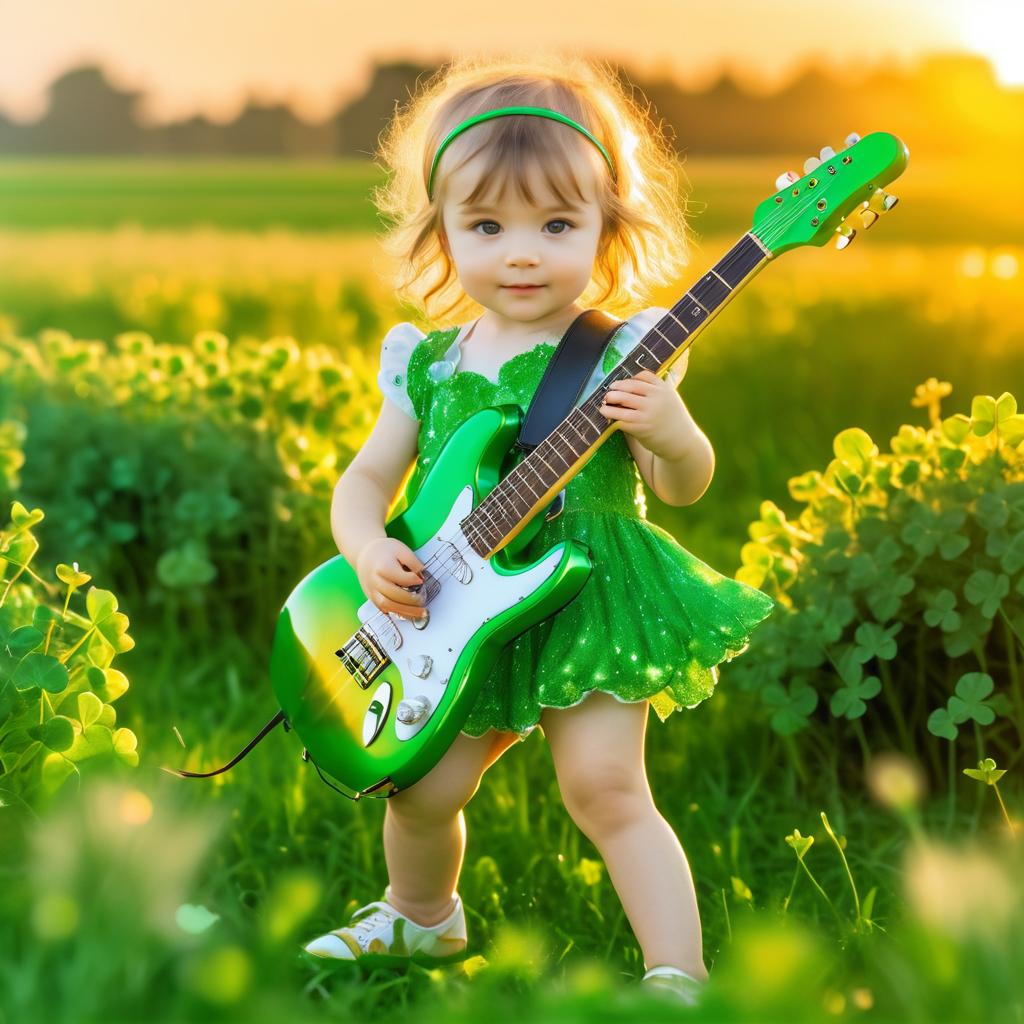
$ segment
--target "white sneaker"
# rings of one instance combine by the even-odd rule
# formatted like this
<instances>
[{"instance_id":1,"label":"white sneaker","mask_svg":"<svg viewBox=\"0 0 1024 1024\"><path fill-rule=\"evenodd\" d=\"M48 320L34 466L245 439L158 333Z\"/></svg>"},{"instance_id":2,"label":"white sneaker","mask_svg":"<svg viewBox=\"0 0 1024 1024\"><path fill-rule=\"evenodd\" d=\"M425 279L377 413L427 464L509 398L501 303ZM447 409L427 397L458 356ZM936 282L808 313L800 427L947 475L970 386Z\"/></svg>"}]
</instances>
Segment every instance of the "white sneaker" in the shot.
<instances>
[{"instance_id":1,"label":"white sneaker","mask_svg":"<svg viewBox=\"0 0 1024 1024\"><path fill-rule=\"evenodd\" d=\"M321 966L324 960L362 964L366 966L396 966L413 962L428 966L465 958L467 931L462 902L458 894L454 895L455 906L444 920L431 927L421 926L402 914L387 901L391 886L385 890L385 900L372 902L354 911L349 923L316 938L303 947L303 953L314 958Z\"/></svg>"},{"instance_id":2,"label":"white sneaker","mask_svg":"<svg viewBox=\"0 0 1024 1024\"><path fill-rule=\"evenodd\" d=\"M705 984L678 968L668 965L654 966L644 974L640 987L660 996L664 995L687 1006L695 1006L699 1003Z\"/></svg>"}]
</instances>

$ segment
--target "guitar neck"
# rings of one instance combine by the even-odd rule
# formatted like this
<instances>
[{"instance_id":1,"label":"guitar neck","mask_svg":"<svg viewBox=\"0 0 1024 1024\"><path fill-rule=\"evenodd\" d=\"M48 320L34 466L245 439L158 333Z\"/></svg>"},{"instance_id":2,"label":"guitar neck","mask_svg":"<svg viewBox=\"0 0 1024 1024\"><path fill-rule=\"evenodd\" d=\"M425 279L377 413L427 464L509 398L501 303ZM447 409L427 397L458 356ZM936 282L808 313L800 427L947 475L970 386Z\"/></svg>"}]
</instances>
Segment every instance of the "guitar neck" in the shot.
<instances>
[{"instance_id":1,"label":"guitar neck","mask_svg":"<svg viewBox=\"0 0 1024 1024\"><path fill-rule=\"evenodd\" d=\"M746 233L715 266L702 277L635 346L595 390L558 425L529 455L510 471L459 525L476 554L488 558L511 541L538 511L545 508L570 479L577 474L618 424L599 412L605 393L614 382L635 376L645 369L662 376L736 293L767 264L773 255L752 232Z\"/></svg>"}]
</instances>

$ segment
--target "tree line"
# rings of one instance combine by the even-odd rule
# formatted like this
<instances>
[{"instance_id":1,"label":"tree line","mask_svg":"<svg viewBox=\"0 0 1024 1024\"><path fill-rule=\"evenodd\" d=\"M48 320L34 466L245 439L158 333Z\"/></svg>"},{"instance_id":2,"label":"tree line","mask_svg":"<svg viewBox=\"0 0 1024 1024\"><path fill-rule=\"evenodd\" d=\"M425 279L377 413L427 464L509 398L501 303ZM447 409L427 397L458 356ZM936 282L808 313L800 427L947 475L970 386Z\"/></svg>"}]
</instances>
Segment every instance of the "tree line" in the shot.
<instances>
[{"instance_id":1,"label":"tree line","mask_svg":"<svg viewBox=\"0 0 1024 1024\"><path fill-rule=\"evenodd\" d=\"M686 90L666 74L643 76L620 70L621 79L649 101L652 115L681 155L793 154L813 139L838 149L848 132L892 131L911 145L923 145L951 155L967 155L990 143L1017 155L1024 147L1024 90L1001 87L987 59L960 53L931 54L909 70L882 65L851 81L844 73L807 63L783 86L769 95L750 92L726 72L702 90ZM319 122L303 119L286 104L249 102L231 122L219 123L199 115L165 124L146 124L137 111L144 93L113 86L100 66L88 65L67 70L49 85L47 112L35 122L20 125L0 114L0 155L125 155L175 157L371 158L380 133L395 109L435 67L401 61L376 64L365 90Z\"/></svg>"}]
</instances>

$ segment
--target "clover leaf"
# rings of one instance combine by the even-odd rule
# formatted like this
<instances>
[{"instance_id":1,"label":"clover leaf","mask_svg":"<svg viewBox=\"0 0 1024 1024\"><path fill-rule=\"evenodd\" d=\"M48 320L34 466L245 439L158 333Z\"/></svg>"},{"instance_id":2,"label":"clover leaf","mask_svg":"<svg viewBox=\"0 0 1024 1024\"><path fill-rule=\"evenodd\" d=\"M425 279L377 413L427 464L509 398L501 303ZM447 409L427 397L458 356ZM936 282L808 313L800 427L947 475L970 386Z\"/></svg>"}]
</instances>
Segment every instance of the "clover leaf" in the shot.
<instances>
[{"instance_id":1,"label":"clover leaf","mask_svg":"<svg viewBox=\"0 0 1024 1024\"><path fill-rule=\"evenodd\" d=\"M36 648L43 640L43 633L33 626L26 625L17 628L6 638L5 645L8 652L16 658L20 658Z\"/></svg>"},{"instance_id":2,"label":"clover leaf","mask_svg":"<svg viewBox=\"0 0 1024 1024\"><path fill-rule=\"evenodd\" d=\"M979 496L975 502L975 517L988 532L1006 525L1010 514L1009 505L1001 494L986 492Z\"/></svg>"},{"instance_id":3,"label":"clover leaf","mask_svg":"<svg viewBox=\"0 0 1024 1024\"><path fill-rule=\"evenodd\" d=\"M92 587L86 596L86 602L89 618L94 628L113 649L115 653L122 653L132 649L135 645L134 641L127 633L129 621L127 616L117 611L118 601L112 592Z\"/></svg>"},{"instance_id":4,"label":"clover leaf","mask_svg":"<svg viewBox=\"0 0 1024 1024\"><path fill-rule=\"evenodd\" d=\"M798 683L788 690L781 684L775 682L763 690L763 698L768 707L774 709L771 719L771 724L774 730L782 735L789 735L798 731L808 725L808 717L818 703L818 693L805 683Z\"/></svg>"},{"instance_id":5,"label":"clover leaf","mask_svg":"<svg viewBox=\"0 0 1024 1024\"><path fill-rule=\"evenodd\" d=\"M954 695L950 697L945 708L935 709L928 718L927 727L932 734L952 740L958 736L958 725L973 719L981 725L991 724L996 717L999 694L989 699L994 687L993 679L986 673L973 672L964 674L957 682Z\"/></svg>"},{"instance_id":6,"label":"clover leaf","mask_svg":"<svg viewBox=\"0 0 1024 1024\"><path fill-rule=\"evenodd\" d=\"M968 601L972 604L981 606L982 613L989 619L993 618L998 610L1002 600L1009 592L1010 586L1009 577L1002 573L997 575L987 570L982 569L976 571L969 576L964 585L964 593Z\"/></svg>"},{"instance_id":7,"label":"clover leaf","mask_svg":"<svg viewBox=\"0 0 1024 1024\"><path fill-rule=\"evenodd\" d=\"M908 575L889 572L875 586L872 591L868 593L866 600L871 611L880 621L886 621L892 618L899 610L902 603L902 597L914 590L914 579Z\"/></svg>"},{"instance_id":8,"label":"clover leaf","mask_svg":"<svg viewBox=\"0 0 1024 1024\"><path fill-rule=\"evenodd\" d=\"M857 659L863 663L873 658L885 660L891 660L897 654L897 646L893 638L903 627L903 622L898 622L886 629L881 624L872 622L862 622L855 632L855 639L857 643Z\"/></svg>"},{"instance_id":9,"label":"clover leaf","mask_svg":"<svg viewBox=\"0 0 1024 1024\"><path fill-rule=\"evenodd\" d=\"M985 699L992 693L994 686L992 678L986 673L973 672L962 675L955 688L955 695L949 698L948 707L951 715L955 721L962 722L972 719L983 725L991 724L995 717L995 712Z\"/></svg>"},{"instance_id":10,"label":"clover leaf","mask_svg":"<svg viewBox=\"0 0 1024 1024\"><path fill-rule=\"evenodd\" d=\"M938 708L931 713L927 721L927 728L932 734L952 741L956 739L959 731L947 708Z\"/></svg>"},{"instance_id":11,"label":"clover leaf","mask_svg":"<svg viewBox=\"0 0 1024 1024\"><path fill-rule=\"evenodd\" d=\"M997 399L984 395L975 396L972 402L971 418L973 431L978 437L983 437L996 430L1003 441L1011 445L1018 443L1024 435L1024 416L1017 415L1017 402L1011 393L1005 392Z\"/></svg>"},{"instance_id":12,"label":"clover leaf","mask_svg":"<svg viewBox=\"0 0 1024 1024\"><path fill-rule=\"evenodd\" d=\"M834 693L830 701L830 709L836 717L845 717L851 720L861 717L866 711L865 701L878 695L881 690L881 682L877 677L869 676L858 683L845 686Z\"/></svg>"},{"instance_id":13,"label":"clover leaf","mask_svg":"<svg viewBox=\"0 0 1024 1024\"><path fill-rule=\"evenodd\" d=\"M53 693L59 693L67 687L69 679L67 668L52 656L39 653L30 653L22 660L13 674L12 681L19 690L38 688Z\"/></svg>"},{"instance_id":14,"label":"clover leaf","mask_svg":"<svg viewBox=\"0 0 1024 1024\"><path fill-rule=\"evenodd\" d=\"M929 601L923 615L925 622L930 626L939 626L943 632L953 632L960 626L961 616L954 610L956 606L956 596L950 589L942 588Z\"/></svg>"}]
</instances>

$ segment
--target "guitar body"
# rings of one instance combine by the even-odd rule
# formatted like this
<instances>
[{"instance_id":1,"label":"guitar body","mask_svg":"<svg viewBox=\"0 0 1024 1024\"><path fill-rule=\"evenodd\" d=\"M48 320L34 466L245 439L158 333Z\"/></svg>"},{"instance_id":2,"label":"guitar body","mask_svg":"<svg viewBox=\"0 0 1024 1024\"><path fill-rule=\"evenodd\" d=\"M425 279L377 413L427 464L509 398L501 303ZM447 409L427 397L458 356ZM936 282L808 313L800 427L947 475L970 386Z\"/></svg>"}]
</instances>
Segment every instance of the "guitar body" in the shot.
<instances>
[{"instance_id":1,"label":"guitar body","mask_svg":"<svg viewBox=\"0 0 1024 1024\"><path fill-rule=\"evenodd\" d=\"M288 724L300 738L314 764L334 777L354 796L388 796L415 783L437 764L461 730L479 691L505 644L576 597L593 570L588 547L573 540L556 544L532 563L519 563L515 558L545 521L540 514L489 559L479 556L469 545L459 525L501 480L504 471L518 459L514 447L523 414L516 404L482 409L453 432L414 495L407 495L404 509L384 526L387 534L409 545L423 563L428 616L425 626L380 610L363 594L354 568L340 554L311 571L290 594L278 618L271 655L271 685ZM399 706L416 698L411 714L423 712L417 721L401 721Z\"/></svg>"}]
</instances>

